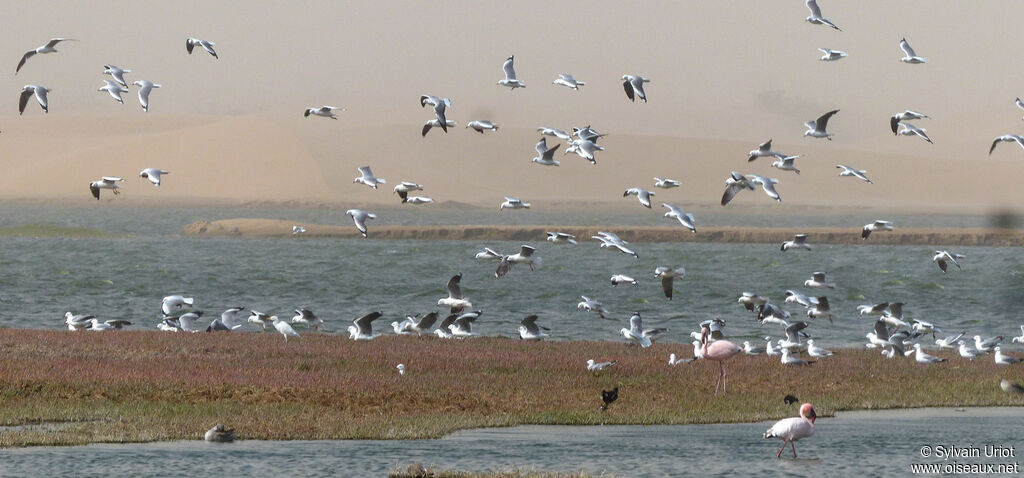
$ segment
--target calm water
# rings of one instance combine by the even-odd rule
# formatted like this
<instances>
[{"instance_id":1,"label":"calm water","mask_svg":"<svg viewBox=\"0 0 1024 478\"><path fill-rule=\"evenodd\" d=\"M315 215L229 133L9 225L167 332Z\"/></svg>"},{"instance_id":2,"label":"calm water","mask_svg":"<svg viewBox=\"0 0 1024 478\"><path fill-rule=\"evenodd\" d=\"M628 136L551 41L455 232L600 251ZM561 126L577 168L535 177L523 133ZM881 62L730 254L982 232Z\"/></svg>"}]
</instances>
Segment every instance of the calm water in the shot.
<instances>
[{"instance_id":1,"label":"calm water","mask_svg":"<svg viewBox=\"0 0 1024 478\"><path fill-rule=\"evenodd\" d=\"M7 476L382 476L392 469L416 462L448 469L483 471L506 469L511 466L546 471L569 471L585 469L594 474L604 472L623 477L714 475L751 476L785 474L789 476L908 476L913 463L943 463L942 458L920 456L922 447L1014 447L1014 457L1001 458L962 458L948 459L960 463L1020 463L1024 445L1019 432L1024 426L1024 412L1014 408L981 408L959 412L947 409L845 413L817 420L815 435L797 443L798 460L774 458L781 441L761 439L771 422L743 424L668 426L599 426L587 427L529 426L501 429L466 430L438 440L389 441L242 441L231 444L211 444L199 441L118 445L96 445L57 448L45 447L1 450L0 474Z\"/></svg>"},{"instance_id":2,"label":"calm water","mask_svg":"<svg viewBox=\"0 0 1024 478\"><path fill-rule=\"evenodd\" d=\"M871 322L856 315L857 304L903 300L908 316L932 321L949 332L964 330L983 335L1017 335L1024 289L1024 262L1017 248L962 248L953 250L967 255L963 270L943 275L931 260L933 248L925 246L816 246L814 250L782 253L772 244L635 244L640 259L599 249L596 242L588 241L575 246L558 246L539 240L532 242L545 262L534 273L522 265L500 280L492 277L496 263L476 261L473 256L484 245L506 252L517 250L519 243L463 241L393 241L290 238L192 238L179 235L181 225L195 220L245 216L289 218L327 223L346 223L341 211L315 210L72 208L6 205L0 208L5 217L0 226L34 223L97 228L121 234L113 238L0 238L0 327L62 329L65 311L134 320L139 328L156 326L161 296L178 293L196 297L196 307L216 316L227 307L238 305L291 317L293 308L310 307L330 324L330 330L343 330L349 320L372 310L384 310L383 326L403 315L433 311L450 275L462 271L464 291L477 308L485 311L476 328L483 334L515 335L520 318L536 312L557 339L616 340L632 311L640 311L648 324L670 328L666 341L689 342L688 334L701 321L718 316L728 321L727 333L738 340L780 334L777 327L762 327L735 302L742 291L752 291L782 302L786 288L806 291L802 284L814 270L826 270L839 289L826 293L837 316L834 326L819 318L809 331L825 346L854 346L862 343ZM687 276L676 283L676 298L669 302L652 273L659 265L686 266ZM581 294L597 298L610 310L612 319L604 320L575 308ZM629 274L640 281L640 286L612 288L607 280L614 273ZM423 216L397 211L382 218L381 223L414 223ZM524 222L579 223L582 218L537 216ZM496 214L479 214L480 222L499 220ZM786 307L796 316L805 313L801 307Z\"/></svg>"}]
</instances>

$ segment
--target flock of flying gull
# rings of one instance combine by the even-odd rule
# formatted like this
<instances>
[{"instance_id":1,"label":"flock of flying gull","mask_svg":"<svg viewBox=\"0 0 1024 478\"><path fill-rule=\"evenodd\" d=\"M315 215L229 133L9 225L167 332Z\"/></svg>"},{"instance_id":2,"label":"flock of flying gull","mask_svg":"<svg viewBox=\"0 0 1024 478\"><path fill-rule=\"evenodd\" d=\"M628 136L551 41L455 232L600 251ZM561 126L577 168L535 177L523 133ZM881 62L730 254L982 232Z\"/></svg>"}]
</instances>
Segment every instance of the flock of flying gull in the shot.
<instances>
[{"instance_id":1,"label":"flock of flying gull","mask_svg":"<svg viewBox=\"0 0 1024 478\"><path fill-rule=\"evenodd\" d=\"M789 289L784 302L803 306L808 320L793 320L790 313L766 297L745 291L738 300L763 325L776 326L784 337L777 340L765 336L764 346L747 342L737 345L724 338L725 320L713 319L701 323L698 331L693 332L693 359L670 356L669 365L705 360L716 361L721 367L715 394L726 385L725 361L738 354L779 356L783 365L804 366L814 363L799 356L804 350L810 358L821 360L834 354L816 344L807 331L815 318L835 319L826 295L811 296ZM926 352L921 341L930 336L939 348L956 349L961 357L970 360L991 352L997 365L1019 364L1020 360L1003 354L999 345L1003 337L968 339L965 332L938 339L941 328L919 319L905 320L901 301L858 306L858 315L872 318L866 347L879 349L889 358L913 356L918 363L934 363L946 361ZM271 326L288 340L299 335L292 326L301 324L308 330L317 330L325 323L307 308L297 309L290 322L244 307L232 307L204 326L199 325L203 312L193 309L194 299L176 295L162 299L160 330L192 332L234 331L249 323L266 331ZM447 281L448 296L438 299L437 305L449 309L443 320L437 310L390 323L395 334L435 335L442 338L466 338L481 335L473 328L482 315L461 292L461 272ZM572 128L572 133L549 127L538 128L540 136L532 162L546 166L559 166L554 156L561 144L548 147L547 136L567 142L563 154L573 153L595 165L595 154L605 149L597 143L604 135L589 126ZM781 202L777 178L734 172L726 179L721 204L725 207L738 193L760 187L768 197ZM785 444L813 434L814 405L802 404L799 417L782 420L765 433L765 438L779 438ZM517 253L504 254L486 247L475 258L496 261L495 278L505 276L518 264L534 268L542 263L533 246L523 245ZM419 104L431 107L435 115L422 126L423 137L436 127L446 133L457 124L448 117L451 99L422 94ZM645 348L668 331L663 327L646 328L638 311L619 332L627 341ZM926 131L908 121L929 118L924 114L909 110L890 116L890 127L894 135L915 136L933 144ZM749 152L748 161L772 157L775 169L800 173L794 161L801 157L773 150L771 138ZM95 316L66 313L68 329L100 331L121 328L132 323L122 320L99 321ZM378 310L353 320L347 331L352 340L370 340L379 336L372 323L384 315ZM100 88L122 104L121 94L129 91L124 74L132 71L106 64L104 72L112 77ZM628 101L649 101L644 86L652 80L640 75L628 74L620 77ZM804 137L832 140L828 122L841 110L834 109L805 124ZM659 266L654 272L667 298L672 300L674 280L685 278L685 268ZM639 257L629 244L613 233L603 231L592 237L600 242L600 248ZM521 339L538 340L548 337L549 328L539 325L537 314L523 318L518 332ZM47 113L49 88L26 84L21 94L18 112L23 113L32 96ZM419 184L404 180L393 189L405 204L430 204L433 198L409 195L424 188ZM694 233L698 232L694 216L673 205L662 202L666 216ZM514 56L509 56L502 66L504 78L496 83L513 91L528 86L515 75ZM123 178L111 176L89 183L92 195L99 200L101 189L109 189L116 195ZM933 260L944 274L951 264L959 268L963 255L936 250ZM70 38L54 38L43 46L26 52L18 65L16 73L36 54L54 53L58 44ZM361 208L346 211L364 238L368 233L366 221L378 216ZM805 21L842 31L823 15L815 0L805 0L811 14ZM354 182L376 190L386 179L378 178L369 166L363 166ZM655 191L639 187L629 187L622 196L635 196L643 207L650 209ZM144 111L148 111L150 92L161 85L142 80L134 82ZM837 286L827 281L825 272L816 272L803 284L811 289L832 290ZM893 231L893 222L878 220L861 228L861 237L866 241L873 232ZM597 300L584 296L577 307L605 318L609 311ZM780 246L781 251L810 250L807 234L800 234ZM303 115L338 119L336 112L344 109L325 105L306 109ZM903 38L898 45L905 55L899 60L912 65L926 63ZM866 171L841 163L839 177L853 177L871 185ZM196 45L218 59L213 42L189 37L185 45L190 55ZM561 74L551 83L578 91L586 84L569 74ZM474 120L465 126L481 134L499 131L499 126L487 120ZM568 233L548 232L547 242L575 245L578 240ZM529 202L510 196L499 206L499 210L531 208ZM164 170L146 167L139 175L159 187ZM1000 142L1016 142L1024 149L1024 136L1009 134L994 138L989 155ZM585 368L596 373L614 366L617 362L589 359ZM837 61L849 56L845 51L823 48L821 61ZM654 189L678 188L681 182L667 178L654 178ZM611 276L611 285L637 285L637 281L624 273ZM1024 325L1021 336L1012 338L1014 343L1024 343ZM306 230L296 225L292 232L299 235ZM397 368L403 376L408 369L401 363ZM1018 98L1015 103L1024 110L1024 103Z\"/></svg>"}]
</instances>

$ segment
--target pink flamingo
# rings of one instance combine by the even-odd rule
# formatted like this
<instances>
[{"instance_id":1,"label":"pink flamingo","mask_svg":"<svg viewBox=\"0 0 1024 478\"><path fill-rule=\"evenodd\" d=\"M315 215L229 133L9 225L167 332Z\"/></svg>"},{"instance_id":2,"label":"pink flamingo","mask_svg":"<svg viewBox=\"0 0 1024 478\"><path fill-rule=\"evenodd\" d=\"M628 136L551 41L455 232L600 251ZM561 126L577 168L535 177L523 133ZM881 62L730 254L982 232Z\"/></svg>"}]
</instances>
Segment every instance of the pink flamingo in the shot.
<instances>
[{"instance_id":1,"label":"pink flamingo","mask_svg":"<svg viewBox=\"0 0 1024 478\"><path fill-rule=\"evenodd\" d=\"M730 341L720 340L708 343L709 327L705 325L701 329L701 354L704 359L716 361L720 363L720 375L716 386L715 395L717 396L719 386L721 386L724 394L726 391L726 374L724 368L724 361L740 352L743 349Z\"/></svg>"},{"instance_id":2,"label":"pink flamingo","mask_svg":"<svg viewBox=\"0 0 1024 478\"><path fill-rule=\"evenodd\" d=\"M782 419L776 423L764 433L764 438L778 438L782 440L783 444L776 457L781 458L781 454L788 442L792 447L794 459L797 457L794 442L799 439L812 436L814 432L814 422L816 418L816 413L812 404L808 403L803 403L800 408L800 416Z\"/></svg>"}]
</instances>

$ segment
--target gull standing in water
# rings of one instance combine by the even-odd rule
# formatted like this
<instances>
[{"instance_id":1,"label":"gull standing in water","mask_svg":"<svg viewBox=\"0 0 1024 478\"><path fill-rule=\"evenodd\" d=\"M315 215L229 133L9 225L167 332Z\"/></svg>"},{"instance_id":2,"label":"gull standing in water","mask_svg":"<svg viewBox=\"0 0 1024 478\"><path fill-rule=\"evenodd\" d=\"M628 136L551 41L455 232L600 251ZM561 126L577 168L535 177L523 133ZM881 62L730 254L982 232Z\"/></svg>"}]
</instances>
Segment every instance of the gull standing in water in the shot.
<instances>
[{"instance_id":1,"label":"gull standing in water","mask_svg":"<svg viewBox=\"0 0 1024 478\"><path fill-rule=\"evenodd\" d=\"M927 136L925 129L916 127L916 126L909 123L902 122L898 124L903 127L898 132L899 135L911 136L915 135L920 137L929 143L934 144L932 140Z\"/></svg>"},{"instance_id":2,"label":"gull standing in water","mask_svg":"<svg viewBox=\"0 0 1024 478\"><path fill-rule=\"evenodd\" d=\"M374 214L360 209L351 209L346 211L347 215L351 216L355 225L365 239L367 236L366 219L375 219L378 217Z\"/></svg>"},{"instance_id":3,"label":"gull standing in water","mask_svg":"<svg viewBox=\"0 0 1024 478\"><path fill-rule=\"evenodd\" d=\"M432 105L435 113L436 119L432 124L429 120L425 126L422 133L424 137L431 127L441 127L446 134L448 126L454 126L454 122L446 119L446 109L452 105L451 100L447 98L441 98L430 95L420 95L421 106L424 107L428 104Z\"/></svg>"},{"instance_id":4,"label":"gull standing in water","mask_svg":"<svg viewBox=\"0 0 1024 478\"><path fill-rule=\"evenodd\" d=\"M890 126L894 135L898 135L898 128L901 122L908 120L927 119L929 116L909 110L904 110L906 111L893 115L890 119Z\"/></svg>"},{"instance_id":5,"label":"gull standing in water","mask_svg":"<svg viewBox=\"0 0 1024 478\"><path fill-rule=\"evenodd\" d=\"M858 170L854 168L844 165L840 164L835 167L843 170L839 174L839 176L851 176L861 180L870 184L873 184L871 180L866 177L866 170Z\"/></svg>"},{"instance_id":6,"label":"gull standing in water","mask_svg":"<svg viewBox=\"0 0 1024 478\"><path fill-rule=\"evenodd\" d=\"M493 131L497 131L500 127L487 120L475 120L470 122L466 126L466 128L471 128L479 133L483 134L485 130Z\"/></svg>"},{"instance_id":7,"label":"gull standing in water","mask_svg":"<svg viewBox=\"0 0 1024 478\"><path fill-rule=\"evenodd\" d=\"M127 84L123 77L124 73L133 72L129 69L123 69L113 65L105 64L103 73L111 75L111 77L121 85L127 88Z\"/></svg>"},{"instance_id":8,"label":"gull standing in water","mask_svg":"<svg viewBox=\"0 0 1024 478\"><path fill-rule=\"evenodd\" d=\"M659 266L654 271L655 278L660 278L662 286L663 292L667 298L672 299L673 295L673 283L675 278L684 278L686 272L684 267L680 267L675 269L663 266Z\"/></svg>"},{"instance_id":9,"label":"gull standing in water","mask_svg":"<svg viewBox=\"0 0 1024 478\"><path fill-rule=\"evenodd\" d=\"M513 209L529 209L531 205L530 203L521 201L519 198L509 197L505 197L505 201L500 205L499 210L500 211L506 208Z\"/></svg>"},{"instance_id":10,"label":"gull standing in water","mask_svg":"<svg viewBox=\"0 0 1024 478\"><path fill-rule=\"evenodd\" d=\"M647 102L646 95L642 84L650 82L650 79L637 75L627 75L622 75L623 86L628 99L633 102L637 96L644 102Z\"/></svg>"},{"instance_id":11,"label":"gull standing in water","mask_svg":"<svg viewBox=\"0 0 1024 478\"><path fill-rule=\"evenodd\" d=\"M839 111L838 109L827 112L815 120L809 121L804 124L807 128L804 134L805 137L810 136L816 138L825 138L831 141L831 134L826 131L827 126L829 119Z\"/></svg>"},{"instance_id":12,"label":"gull standing in water","mask_svg":"<svg viewBox=\"0 0 1024 478\"><path fill-rule=\"evenodd\" d=\"M145 112L148 112L149 96L153 88L161 88L163 85L152 83L151 81L143 80L134 81L133 84L140 87L138 94L141 106Z\"/></svg>"},{"instance_id":13,"label":"gull standing in water","mask_svg":"<svg viewBox=\"0 0 1024 478\"><path fill-rule=\"evenodd\" d=\"M55 48L57 44L63 41L78 41L70 38L53 38L44 45L34 49L25 52L18 64L16 70L16 74L19 72L29 58L37 54L45 54L58 52Z\"/></svg>"},{"instance_id":14,"label":"gull standing in water","mask_svg":"<svg viewBox=\"0 0 1024 478\"><path fill-rule=\"evenodd\" d=\"M872 232L879 231L893 231L895 225L890 221L880 220L876 220L874 223L865 225L862 230L862 235L861 233L862 240L866 240Z\"/></svg>"},{"instance_id":15,"label":"gull standing in water","mask_svg":"<svg viewBox=\"0 0 1024 478\"><path fill-rule=\"evenodd\" d=\"M960 254L952 254L947 251L935 251L935 255L933 257L933 262L936 262L943 273L947 273L947 263L953 263L958 269L962 269L960 265L957 261L957 259L965 258L965 256Z\"/></svg>"},{"instance_id":16,"label":"gull standing in water","mask_svg":"<svg viewBox=\"0 0 1024 478\"><path fill-rule=\"evenodd\" d=\"M643 206L647 208L651 208L650 197L657 194L653 192L642 188L629 188L623 193L623 197L626 197L630 195L635 195Z\"/></svg>"},{"instance_id":17,"label":"gull standing in water","mask_svg":"<svg viewBox=\"0 0 1024 478\"><path fill-rule=\"evenodd\" d=\"M1007 134L995 138L992 143L990 148L989 155L991 155L997 145L1002 142L1015 142L1023 148L1024 148L1024 137L1019 135L1011 134Z\"/></svg>"},{"instance_id":18,"label":"gull standing in water","mask_svg":"<svg viewBox=\"0 0 1024 478\"><path fill-rule=\"evenodd\" d=\"M821 25L826 25L836 30L842 30L829 20L823 17L820 9L815 0L806 0L806 5L812 14L804 20L812 24Z\"/></svg>"},{"instance_id":19,"label":"gull standing in water","mask_svg":"<svg viewBox=\"0 0 1024 478\"><path fill-rule=\"evenodd\" d=\"M811 247L806 243L808 234L796 234L793 240L783 242L780 248L780 250L784 252L792 248L800 248L808 250L811 250Z\"/></svg>"},{"instance_id":20,"label":"gull standing in water","mask_svg":"<svg viewBox=\"0 0 1024 478\"><path fill-rule=\"evenodd\" d=\"M117 177L102 177L100 180L91 182L89 185L91 193L96 200L100 200L100 189L109 189L116 195L120 194L119 190L120 186L115 183L120 182L124 182L124 179Z\"/></svg>"},{"instance_id":21,"label":"gull standing in water","mask_svg":"<svg viewBox=\"0 0 1024 478\"><path fill-rule=\"evenodd\" d=\"M546 139L542 136L535 146L538 156L533 158L531 161L542 165L557 166L561 165L559 161L553 159L554 153L562 144L557 144L551 148L547 148Z\"/></svg>"},{"instance_id":22,"label":"gull standing in water","mask_svg":"<svg viewBox=\"0 0 1024 478\"><path fill-rule=\"evenodd\" d=\"M899 60L902 62L912 64L918 64L926 62L926 58L919 57L913 49L909 44L905 38L901 39L899 46L901 50L904 52L905 56Z\"/></svg>"},{"instance_id":23,"label":"gull standing in water","mask_svg":"<svg viewBox=\"0 0 1024 478\"><path fill-rule=\"evenodd\" d=\"M170 174L170 172L168 171L155 168L146 168L141 171L139 177L147 179L157 187L159 187L161 183L161 176L165 174Z\"/></svg>"},{"instance_id":24,"label":"gull standing in water","mask_svg":"<svg viewBox=\"0 0 1024 478\"><path fill-rule=\"evenodd\" d=\"M552 82L553 84L558 85L562 85L578 91L580 86L584 86L586 84L585 82L576 80L571 74L559 74L557 79Z\"/></svg>"},{"instance_id":25,"label":"gull standing in water","mask_svg":"<svg viewBox=\"0 0 1024 478\"><path fill-rule=\"evenodd\" d=\"M521 339L526 340L540 340L550 335L541 331L550 331L550 329L536 324L538 317L537 315L530 315L521 320L521 324L518 329Z\"/></svg>"},{"instance_id":26,"label":"gull standing in water","mask_svg":"<svg viewBox=\"0 0 1024 478\"><path fill-rule=\"evenodd\" d=\"M123 105L123 99L121 98L121 94L130 91L123 87L116 82L111 80L104 80L105 85L101 87L96 91L106 91L117 101Z\"/></svg>"},{"instance_id":27,"label":"gull standing in water","mask_svg":"<svg viewBox=\"0 0 1024 478\"><path fill-rule=\"evenodd\" d=\"M211 55L216 59L220 59L217 54L213 47L216 43L192 37L188 37L186 41L186 48L188 53L192 54L193 50L196 45L200 46Z\"/></svg>"},{"instance_id":28,"label":"gull standing in water","mask_svg":"<svg viewBox=\"0 0 1024 478\"><path fill-rule=\"evenodd\" d=\"M23 114L29 100L33 95L45 113L48 113L48 105L47 94L50 90L44 87L33 85L25 85L20 95L19 102L19 115Z\"/></svg>"},{"instance_id":29,"label":"gull standing in water","mask_svg":"<svg viewBox=\"0 0 1024 478\"><path fill-rule=\"evenodd\" d=\"M823 52L823 56L820 57L819 60L824 61L835 61L839 60L848 56L848 53L843 51L826 48L818 48L819 51Z\"/></svg>"},{"instance_id":30,"label":"gull standing in water","mask_svg":"<svg viewBox=\"0 0 1024 478\"><path fill-rule=\"evenodd\" d=\"M453 313L459 311L472 307L471 302L463 297L463 293L460 286L462 276L461 272L450 278L447 283L448 297L442 298L438 300L437 305L449 307Z\"/></svg>"},{"instance_id":31,"label":"gull standing in water","mask_svg":"<svg viewBox=\"0 0 1024 478\"><path fill-rule=\"evenodd\" d=\"M546 232L546 240L555 244L567 244L576 245L577 243L574 235L565 233L557 232Z\"/></svg>"},{"instance_id":32,"label":"gull standing in water","mask_svg":"<svg viewBox=\"0 0 1024 478\"><path fill-rule=\"evenodd\" d=\"M271 317L273 325L277 331L283 335L287 344L288 338L290 336L300 337L298 333L286 322L282 321L275 315Z\"/></svg>"},{"instance_id":33,"label":"gull standing in water","mask_svg":"<svg viewBox=\"0 0 1024 478\"><path fill-rule=\"evenodd\" d=\"M668 208L668 212L664 213L664 216L670 218L678 220L680 224L688 229L693 233L697 233L695 226L695 217L690 213L686 213L678 207L666 203L662 203L663 207Z\"/></svg>"},{"instance_id":34,"label":"gull standing in water","mask_svg":"<svg viewBox=\"0 0 1024 478\"><path fill-rule=\"evenodd\" d=\"M814 424L816 417L816 413L812 404L808 403L803 403L800 408L800 417L782 419L776 423L763 434L764 439L773 438L777 438L783 441L783 445L777 454L777 458L781 458L781 454L784 450L787 443L791 445L794 458L798 457L795 451L795 441L812 436L814 433ZM808 0L809 5L815 0Z\"/></svg>"},{"instance_id":35,"label":"gull standing in water","mask_svg":"<svg viewBox=\"0 0 1024 478\"><path fill-rule=\"evenodd\" d=\"M385 184L386 180L376 177L369 166L363 166L356 169L360 172L361 176L354 178L353 183L359 183L367 185L373 189L377 189L377 184Z\"/></svg>"},{"instance_id":36,"label":"gull standing in water","mask_svg":"<svg viewBox=\"0 0 1024 478\"><path fill-rule=\"evenodd\" d=\"M338 116L334 112L334 110L339 110L344 111L344 109L342 108L324 105L320 107L314 107L308 108L304 110L304 117L308 117L312 115L329 118L332 119L337 120Z\"/></svg>"},{"instance_id":37,"label":"gull standing in water","mask_svg":"<svg viewBox=\"0 0 1024 478\"><path fill-rule=\"evenodd\" d=\"M654 177L655 182L654 187L665 189L669 189L679 187L681 183L679 181L671 179Z\"/></svg>"},{"instance_id":38,"label":"gull standing in water","mask_svg":"<svg viewBox=\"0 0 1024 478\"><path fill-rule=\"evenodd\" d=\"M382 312L376 311L378 312L372 312L363 316L353 320L353 325L348 327L351 340L371 340L381 335L379 334L372 334L372 322L382 316Z\"/></svg>"},{"instance_id":39,"label":"gull standing in water","mask_svg":"<svg viewBox=\"0 0 1024 478\"><path fill-rule=\"evenodd\" d=\"M505 77L504 79L500 81L496 84L508 87L513 91L517 88L525 88L526 86L524 83L517 79L514 67L514 55L507 58L502 67Z\"/></svg>"}]
</instances>

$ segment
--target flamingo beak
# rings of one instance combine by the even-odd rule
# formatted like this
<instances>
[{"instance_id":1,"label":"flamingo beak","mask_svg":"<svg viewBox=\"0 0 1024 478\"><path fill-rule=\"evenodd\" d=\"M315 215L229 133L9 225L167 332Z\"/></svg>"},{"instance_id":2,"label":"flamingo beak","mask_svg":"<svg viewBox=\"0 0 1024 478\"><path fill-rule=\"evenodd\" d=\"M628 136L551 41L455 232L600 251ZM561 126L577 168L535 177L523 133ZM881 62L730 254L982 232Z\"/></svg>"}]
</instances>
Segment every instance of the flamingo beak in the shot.
<instances>
[{"instance_id":1,"label":"flamingo beak","mask_svg":"<svg viewBox=\"0 0 1024 478\"><path fill-rule=\"evenodd\" d=\"M814 409L815 408L811 408L810 413L810 417L812 424L815 422L816 418L816 413Z\"/></svg>"}]
</instances>

